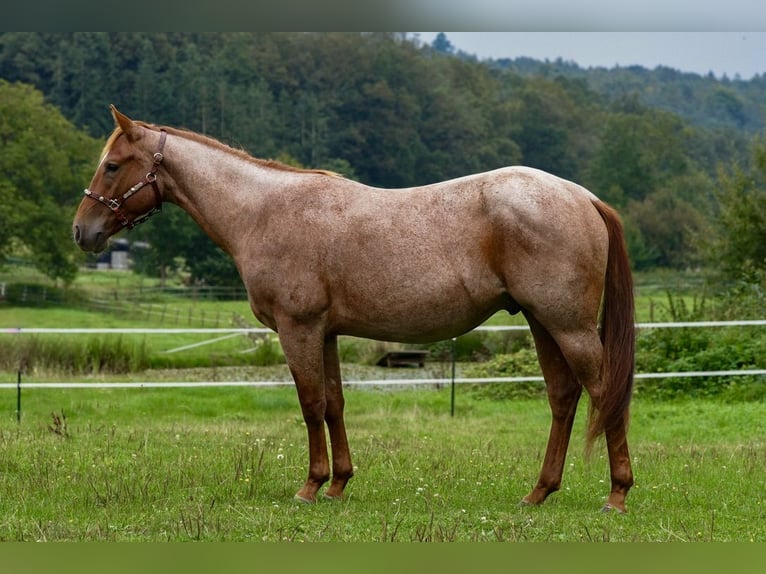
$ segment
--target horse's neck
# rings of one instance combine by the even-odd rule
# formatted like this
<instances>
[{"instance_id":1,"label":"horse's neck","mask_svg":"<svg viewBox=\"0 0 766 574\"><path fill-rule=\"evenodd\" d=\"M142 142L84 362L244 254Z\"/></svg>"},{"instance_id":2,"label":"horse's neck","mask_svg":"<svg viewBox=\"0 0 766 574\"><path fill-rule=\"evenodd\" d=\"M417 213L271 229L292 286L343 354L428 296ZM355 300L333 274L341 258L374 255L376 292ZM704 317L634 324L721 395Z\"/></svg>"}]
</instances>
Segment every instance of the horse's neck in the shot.
<instances>
[{"instance_id":1,"label":"horse's neck","mask_svg":"<svg viewBox=\"0 0 766 574\"><path fill-rule=\"evenodd\" d=\"M260 202L267 201L265 196L280 186L280 179L268 169L237 155L215 147L209 147L202 143L181 138L174 138L165 155L168 159L173 183L166 199L184 209L217 244L231 255L235 254L240 238L249 224L253 225L263 213Z\"/></svg>"}]
</instances>

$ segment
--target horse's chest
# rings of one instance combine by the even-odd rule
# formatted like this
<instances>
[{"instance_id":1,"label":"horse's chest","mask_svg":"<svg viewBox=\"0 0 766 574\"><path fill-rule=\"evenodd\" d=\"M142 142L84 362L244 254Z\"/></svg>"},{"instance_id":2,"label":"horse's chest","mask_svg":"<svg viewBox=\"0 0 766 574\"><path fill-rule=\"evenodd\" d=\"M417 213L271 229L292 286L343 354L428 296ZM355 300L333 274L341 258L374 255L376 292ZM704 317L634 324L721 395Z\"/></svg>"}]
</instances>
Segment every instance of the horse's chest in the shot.
<instances>
[{"instance_id":1,"label":"horse's chest","mask_svg":"<svg viewBox=\"0 0 766 574\"><path fill-rule=\"evenodd\" d=\"M323 315L327 310L329 299L327 295L327 287L321 278L321 274L312 271L311 266L294 265L288 260L274 261L272 265L255 267L243 275L252 311L259 321L272 328L276 329L279 317L291 317L298 320L306 320Z\"/></svg>"}]
</instances>

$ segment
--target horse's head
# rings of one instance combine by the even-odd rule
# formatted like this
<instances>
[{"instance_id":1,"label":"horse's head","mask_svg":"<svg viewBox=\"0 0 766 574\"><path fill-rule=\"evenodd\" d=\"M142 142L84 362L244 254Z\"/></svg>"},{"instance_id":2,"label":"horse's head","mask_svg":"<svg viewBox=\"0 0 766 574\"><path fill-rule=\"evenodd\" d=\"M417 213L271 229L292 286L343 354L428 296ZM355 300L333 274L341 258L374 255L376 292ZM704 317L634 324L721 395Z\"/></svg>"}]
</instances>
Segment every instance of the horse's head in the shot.
<instances>
[{"instance_id":1,"label":"horse's head","mask_svg":"<svg viewBox=\"0 0 766 574\"><path fill-rule=\"evenodd\" d=\"M164 131L155 131L140 123L134 122L111 105L111 110L117 126L106 144L97 169L75 215L73 223L73 234L75 242L85 251L99 252L105 249L110 237L125 227L130 229L161 209L162 197L160 187L157 181L157 171L163 158L162 154L166 135Z\"/></svg>"}]
</instances>

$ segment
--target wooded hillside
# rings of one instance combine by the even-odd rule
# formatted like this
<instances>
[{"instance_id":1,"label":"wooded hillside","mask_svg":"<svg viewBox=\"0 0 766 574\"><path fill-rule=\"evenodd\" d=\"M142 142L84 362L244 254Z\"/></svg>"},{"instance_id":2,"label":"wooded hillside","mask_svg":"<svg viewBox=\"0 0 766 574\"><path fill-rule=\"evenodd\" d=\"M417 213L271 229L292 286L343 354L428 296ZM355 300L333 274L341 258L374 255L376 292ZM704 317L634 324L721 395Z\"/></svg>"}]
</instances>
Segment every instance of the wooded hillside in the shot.
<instances>
[{"instance_id":1,"label":"wooded hillside","mask_svg":"<svg viewBox=\"0 0 766 574\"><path fill-rule=\"evenodd\" d=\"M112 102L133 118L187 128L207 134L259 156L305 166L331 169L369 184L384 187L414 186L512 164L527 164L579 182L621 210L629 230L632 261L637 268L693 266L705 259L694 237L709 233L716 219L721 172L758 170L751 160L766 122L766 76L746 81L683 73L664 68L583 69L568 62L539 62L527 59L484 61L450 50L449 42L423 46L415 36L388 33L0 33L0 99L18 83L33 85L75 128L102 140L113 128L108 106ZM170 210L133 233L134 238L166 237L169 226L182 238L172 253L154 254L151 267L168 267L177 256L184 256L193 276L212 282L237 281L233 269L185 215ZM70 205L75 205L87 180L72 184ZM17 162L3 167L3 177L13 182ZM6 131L0 149L16 136ZM5 190L9 199L19 191Z\"/></svg>"}]
</instances>

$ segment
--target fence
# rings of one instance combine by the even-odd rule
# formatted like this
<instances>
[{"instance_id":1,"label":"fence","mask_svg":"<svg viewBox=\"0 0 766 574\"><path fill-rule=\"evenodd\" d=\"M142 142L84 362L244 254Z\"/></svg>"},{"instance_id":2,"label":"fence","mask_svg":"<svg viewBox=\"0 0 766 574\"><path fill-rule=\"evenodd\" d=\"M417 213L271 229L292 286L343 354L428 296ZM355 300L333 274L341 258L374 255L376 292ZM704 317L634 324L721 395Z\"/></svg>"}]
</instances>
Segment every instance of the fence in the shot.
<instances>
[{"instance_id":1,"label":"fence","mask_svg":"<svg viewBox=\"0 0 766 574\"><path fill-rule=\"evenodd\" d=\"M208 334L217 336L210 339L172 350L177 351L214 343L230 336L274 333L270 329L264 328L0 328L0 334ZM162 382L82 382L73 381L69 382L44 382L28 383L23 386L28 389L37 388L177 388L243 386L253 387L291 385L291 381L254 381ZM413 378L343 381L346 386L377 386L463 384L510 383L544 381L542 376L469 378L455 377L453 364L453 377L430 378L424 379ZM635 379L655 379L705 377L757 376L766 375L766 370L760 369L743 370L695 371L651 373L635 373ZM636 323L637 329L737 327L748 326L766 326L766 320L736 320L732 321L712 321L657 323ZM513 326L479 326L474 331L528 331L527 325ZM13 383L0 383L0 389L17 388L21 382Z\"/></svg>"},{"instance_id":2,"label":"fence","mask_svg":"<svg viewBox=\"0 0 766 574\"><path fill-rule=\"evenodd\" d=\"M233 336L272 333L270 329L260 328L47 328L0 328L0 334L134 334L187 333L218 335L211 339L172 350L172 352L214 343ZM56 388L60 389L101 388L190 388L213 387L268 387L292 385L292 381L242 381L158 382L154 381L136 382L39 382L22 385L26 389ZM452 365L452 376L448 378L356 380L344 381L344 386L444 385L451 384L450 415L455 416L455 384L465 384L539 382L544 380L542 376L467 378L455 376L455 357L453 340ZM635 379L743 376L766 376L765 369L667 372L661 373L635 373ZM714 321L659 323L636 323L637 329L680 328L700 328L766 325L766 320L741 320L737 321ZM16 383L0 383L0 389L16 389L17 407L16 412L17 422L21 421L22 374L19 369ZM479 326L474 331L528 331L528 326Z\"/></svg>"}]
</instances>

